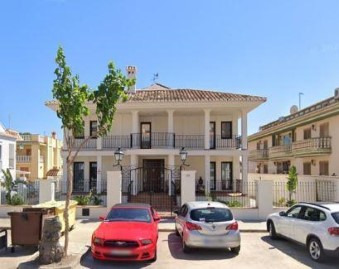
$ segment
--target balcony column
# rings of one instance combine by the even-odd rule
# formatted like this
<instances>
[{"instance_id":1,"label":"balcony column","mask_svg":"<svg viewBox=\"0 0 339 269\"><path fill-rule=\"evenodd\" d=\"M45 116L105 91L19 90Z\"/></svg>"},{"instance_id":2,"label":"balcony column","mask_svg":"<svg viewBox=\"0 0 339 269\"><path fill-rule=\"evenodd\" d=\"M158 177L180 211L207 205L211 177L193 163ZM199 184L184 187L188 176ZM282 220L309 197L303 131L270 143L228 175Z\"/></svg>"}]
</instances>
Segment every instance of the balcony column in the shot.
<instances>
[{"instance_id":1,"label":"balcony column","mask_svg":"<svg viewBox=\"0 0 339 269\"><path fill-rule=\"evenodd\" d=\"M96 141L97 143L97 150L101 150L102 148L102 137L97 137Z\"/></svg>"},{"instance_id":2,"label":"balcony column","mask_svg":"<svg viewBox=\"0 0 339 269\"><path fill-rule=\"evenodd\" d=\"M205 194L206 196L210 194L210 157L209 155L205 155L205 176L204 174L205 182L204 181L205 188Z\"/></svg>"},{"instance_id":3,"label":"balcony column","mask_svg":"<svg viewBox=\"0 0 339 269\"><path fill-rule=\"evenodd\" d=\"M101 154L100 157L98 154L97 159L97 181L96 186L97 192L98 194L102 192L102 158Z\"/></svg>"},{"instance_id":4,"label":"balcony column","mask_svg":"<svg viewBox=\"0 0 339 269\"><path fill-rule=\"evenodd\" d=\"M172 148L174 148L174 136L171 135L174 133L174 129L173 116L174 110L167 110L168 118L168 133L167 138L168 140L167 145Z\"/></svg>"},{"instance_id":5,"label":"balcony column","mask_svg":"<svg viewBox=\"0 0 339 269\"><path fill-rule=\"evenodd\" d=\"M248 143L247 140L247 112L243 110L242 112L241 123L241 127L242 133L241 131L242 141L242 148L243 150L247 150L248 145L246 144Z\"/></svg>"},{"instance_id":6,"label":"balcony column","mask_svg":"<svg viewBox=\"0 0 339 269\"><path fill-rule=\"evenodd\" d=\"M173 154L169 155L168 156L168 168L173 169L175 165L175 159ZM171 195L172 191L172 183L171 185L172 179L170 178L170 174L168 174L169 178L168 179L168 195Z\"/></svg>"},{"instance_id":7,"label":"balcony column","mask_svg":"<svg viewBox=\"0 0 339 269\"><path fill-rule=\"evenodd\" d=\"M131 127L132 133L138 133L139 131L139 112L135 110L133 110L132 113L132 129Z\"/></svg>"},{"instance_id":8,"label":"balcony column","mask_svg":"<svg viewBox=\"0 0 339 269\"><path fill-rule=\"evenodd\" d=\"M204 144L204 148L206 149L210 149L210 117L210 109L204 109L204 116L205 120L204 122L205 130L204 134L205 134Z\"/></svg>"},{"instance_id":9,"label":"balcony column","mask_svg":"<svg viewBox=\"0 0 339 269\"><path fill-rule=\"evenodd\" d=\"M139 185L138 187L139 181L138 183L135 171L134 173L131 173L131 181L133 182L132 187L132 195L137 195L138 189ZM131 169L133 169L138 167L138 156L134 154L132 155L130 155L130 161Z\"/></svg>"}]
</instances>

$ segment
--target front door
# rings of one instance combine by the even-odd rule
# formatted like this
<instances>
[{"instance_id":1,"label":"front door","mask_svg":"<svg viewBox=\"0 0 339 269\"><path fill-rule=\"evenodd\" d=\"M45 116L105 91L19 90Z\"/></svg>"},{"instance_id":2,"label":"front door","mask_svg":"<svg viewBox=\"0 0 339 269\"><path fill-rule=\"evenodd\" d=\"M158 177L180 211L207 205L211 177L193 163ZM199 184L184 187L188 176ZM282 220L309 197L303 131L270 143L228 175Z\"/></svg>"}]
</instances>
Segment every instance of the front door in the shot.
<instances>
[{"instance_id":1,"label":"front door","mask_svg":"<svg viewBox=\"0 0 339 269\"><path fill-rule=\"evenodd\" d=\"M140 126L141 136L141 149L150 149L151 147L151 123L149 122L142 122Z\"/></svg>"},{"instance_id":2,"label":"front door","mask_svg":"<svg viewBox=\"0 0 339 269\"><path fill-rule=\"evenodd\" d=\"M154 160L143 160L143 181L144 191L149 192L164 192L166 187L165 182L165 177L164 160L162 159L156 159Z\"/></svg>"}]
</instances>

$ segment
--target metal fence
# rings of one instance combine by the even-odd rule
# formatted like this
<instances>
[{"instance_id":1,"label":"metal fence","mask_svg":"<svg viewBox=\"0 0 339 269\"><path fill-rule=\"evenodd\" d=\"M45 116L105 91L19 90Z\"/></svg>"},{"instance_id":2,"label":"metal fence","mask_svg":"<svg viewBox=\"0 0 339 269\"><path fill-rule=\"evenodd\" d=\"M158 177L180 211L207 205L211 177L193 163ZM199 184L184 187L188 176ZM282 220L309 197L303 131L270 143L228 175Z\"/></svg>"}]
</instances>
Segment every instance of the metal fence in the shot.
<instances>
[{"instance_id":1,"label":"metal fence","mask_svg":"<svg viewBox=\"0 0 339 269\"><path fill-rule=\"evenodd\" d=\"M287 188L287 181L281 182L274 182L273 192L274 194L273 205L278 207L283 206L289 206L288 201L292 199L292 202L333 202L335 195L335 185L333 181L325 180L318 180L307 182L303 181L298 183L295 191L290 193Z\"/></svg>"},{"instance_id":2,"label":"metal fence","mask_svg":"<svg viewBox=\"0 0 339 269\"><path fill-rule=\"evenodd\" d=\"M241 191L232 192L220 191L211 191L209 196L197 193L196 198L197 201L207 201L209 200L222 202L226 204L230 207L251 208L257 208L257 182L253 181L248 182L244 182L240 181L242 182L237 182L238 187Z\"/></svg>"},{"instance_id":3,"label":"metal fence","mask_svg":"<svg viewBox=\"0 0 339 269\"><path fill-rule=\"evenodd\" d=\"M39 181L28 181L30 182L20 183L15 183L10 193L11 197L11 204L14 205L18 205L22 204L29 205L34 205L39 203L39 188L40 186ZM4 205L8 204L8 202L6 198L7 192L7 190L2 186L0 187L1 197L1 204Z\"/></svg>"}]
</instances>

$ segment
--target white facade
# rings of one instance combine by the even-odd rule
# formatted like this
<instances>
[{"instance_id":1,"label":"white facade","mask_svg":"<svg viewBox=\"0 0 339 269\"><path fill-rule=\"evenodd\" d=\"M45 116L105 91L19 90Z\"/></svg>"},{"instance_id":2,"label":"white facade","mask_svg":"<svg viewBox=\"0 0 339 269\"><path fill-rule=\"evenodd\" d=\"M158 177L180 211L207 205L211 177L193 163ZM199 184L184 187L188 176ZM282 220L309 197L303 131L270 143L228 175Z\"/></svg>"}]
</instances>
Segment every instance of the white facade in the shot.
<instances>
[{"instance_id":1,"label":"white facade","mask_svg":"<svg viewBox=\"0 0 339 269\"><path fill-rule=\"evenodd\" d=\"M13 178L15 178L16 174L15 172L16 168L16 144L17 136L16 136L14 131L8 130L6 130L0 123L0 178L4 177L3 176L2 170L7 170L8 168L11 172Z\"/></svg>"}]
</instances>

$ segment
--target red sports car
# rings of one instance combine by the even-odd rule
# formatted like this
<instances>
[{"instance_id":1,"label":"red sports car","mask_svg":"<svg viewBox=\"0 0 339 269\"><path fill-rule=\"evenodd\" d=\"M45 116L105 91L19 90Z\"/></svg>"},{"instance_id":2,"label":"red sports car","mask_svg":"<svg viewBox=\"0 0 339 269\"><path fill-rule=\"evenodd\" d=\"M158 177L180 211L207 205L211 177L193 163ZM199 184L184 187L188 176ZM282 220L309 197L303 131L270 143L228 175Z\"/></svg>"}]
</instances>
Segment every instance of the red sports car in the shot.
<instances>
[{"instance_id":1,"label":"red sports car","mask_svg":"<svg viewBox=\"0 0 339 269\"><path fill-rule=\"evenodd\" d=\"M145 260L156 261L157 257L158 223L160 218L154 209L149 204L137 204L127 203L125 204L117 204L113 206L105 218L101 217L99 218L103 221L95 231L92 236L91 249L92 255L94 259L105 260Z\"/></svg>"}]
</instances>

